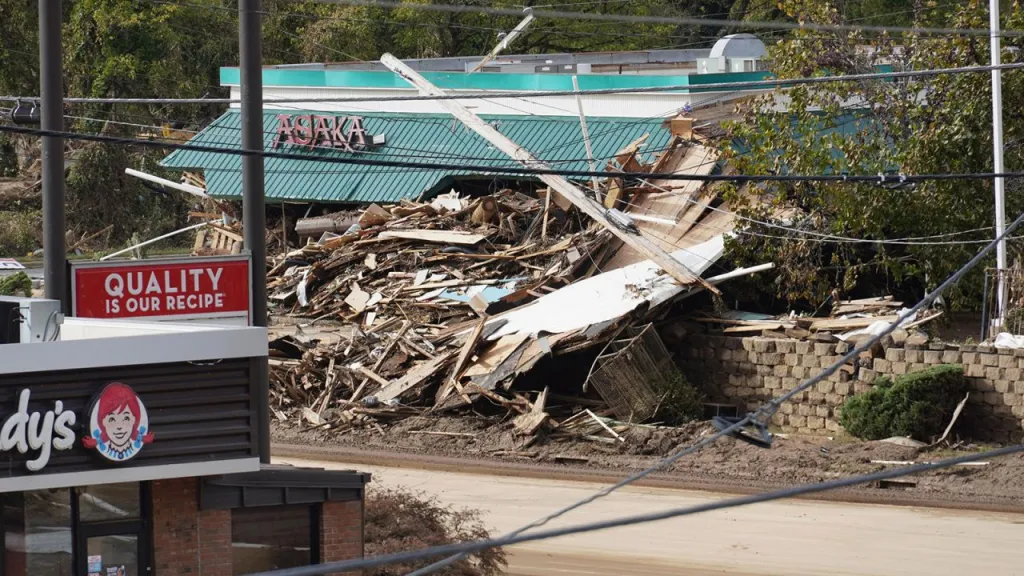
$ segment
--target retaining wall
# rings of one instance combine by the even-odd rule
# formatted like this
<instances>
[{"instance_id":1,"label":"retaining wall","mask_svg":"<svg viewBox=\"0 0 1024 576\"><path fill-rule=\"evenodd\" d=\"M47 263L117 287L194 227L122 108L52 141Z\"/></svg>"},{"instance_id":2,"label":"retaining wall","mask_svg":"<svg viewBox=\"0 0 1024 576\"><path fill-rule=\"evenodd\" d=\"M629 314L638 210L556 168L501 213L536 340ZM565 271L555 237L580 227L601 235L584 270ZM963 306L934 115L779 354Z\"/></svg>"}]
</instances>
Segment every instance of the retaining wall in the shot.
<instances>
[{"instance_id":1,"label":"retaining wall","mask_svg":"<svg viewBox=\"0 0 1024 576\"><path fill-rule=\"evenodd\" d=\"M784 432L829 435L841 430L838 420L839 408L850 395L868 390L879 375L893 376L924 369L937 364L962 364L971 386L970 399L956 429L976 440L997 442L1020 441L1024 436L1024 350L1007 350L984 346L956 345L932 342L920 345L890 343L887 347L862 354L857 363L844 365L839 372L782 405L772 422ZM842 342L830 343L757 337L742 338L692 333L679 344L677 359L689 381L699 386L715 401L737 404L743 411L755 408L768 399L779 396L834 362L852 346Z\"/></svg>"}]
</instances>

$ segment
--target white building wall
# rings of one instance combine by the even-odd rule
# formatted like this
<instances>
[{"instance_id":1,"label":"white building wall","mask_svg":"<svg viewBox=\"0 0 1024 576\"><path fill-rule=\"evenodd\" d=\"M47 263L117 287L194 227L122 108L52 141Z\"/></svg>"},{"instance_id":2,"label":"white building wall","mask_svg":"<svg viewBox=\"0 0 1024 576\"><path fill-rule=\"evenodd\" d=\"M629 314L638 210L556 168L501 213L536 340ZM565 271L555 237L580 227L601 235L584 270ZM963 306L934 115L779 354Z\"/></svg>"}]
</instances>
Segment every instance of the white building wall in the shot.
<instances>
[{"instance_id":1,"label":"white building wall","mask_svg":"<svg viewBox=\"0 0 1024 576\"><path fill-rule=\"evenodd\" d=\"M584 114L589 117L666 118L676 115L688 105L696 107L706 104L725 102L757 94L749 91L707 92L694 94L678 93L630 93L587 95L582 97ZM459 100L476 114L499 115L577 116L575 96L530 97L527 91L522 98L496 98ZM266 103L264 109L299 110L312 110L328 112L375 112L429 114L443 114L448 112L438 102L425 100L407 101L319 102L300 102L284 104ZM415 90L343 88L288 87L264 86L264 99L339 98L380 98L415 95ZM231 86L231 97L238 100L241 96L239 87ZM487 94L479 91L458 91L467 94Z\"/></svg>"}]
</instances>

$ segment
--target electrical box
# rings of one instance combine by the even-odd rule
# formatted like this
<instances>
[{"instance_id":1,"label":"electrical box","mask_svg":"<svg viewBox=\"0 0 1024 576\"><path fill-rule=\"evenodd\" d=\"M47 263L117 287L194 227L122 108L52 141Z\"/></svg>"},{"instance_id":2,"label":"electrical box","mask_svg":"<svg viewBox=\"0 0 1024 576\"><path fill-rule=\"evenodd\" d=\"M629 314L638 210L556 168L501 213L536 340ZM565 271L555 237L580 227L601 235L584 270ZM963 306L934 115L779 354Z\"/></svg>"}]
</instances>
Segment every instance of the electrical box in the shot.
<instances>
[{"instance_id":1,"label":"electrical box","mask_svg":"<svg viewBox=\"0 0 1024 576\"><path fill-rule=\"evenodd\" d=\"M33 343L38 343L56 340L59 334L59 328L63 321L63 316L60 312L60 302L57 300L0 296L0 344Z\"/></svg>"}]
</instances>

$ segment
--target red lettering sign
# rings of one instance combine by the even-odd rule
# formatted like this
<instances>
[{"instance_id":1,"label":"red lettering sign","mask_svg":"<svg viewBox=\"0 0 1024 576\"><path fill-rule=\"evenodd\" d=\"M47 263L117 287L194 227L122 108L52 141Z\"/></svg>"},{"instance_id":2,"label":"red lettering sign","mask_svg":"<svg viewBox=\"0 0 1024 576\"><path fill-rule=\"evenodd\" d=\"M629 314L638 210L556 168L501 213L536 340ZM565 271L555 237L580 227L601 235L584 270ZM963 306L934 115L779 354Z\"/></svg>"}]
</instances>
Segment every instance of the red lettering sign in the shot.
<instances>
[{"instance_id":1,"label":"red lettering sign","mask_svg":"<svg viewBox=\"0 0 1024 576\"><path fill-rule=\"evenodd\" d=\"M73 316L104 319L119 318L179 319L248 317L250 308L249 259L243 257L220 257L75 264L72 269L73 297Z\"/></svg>"},{"instance_id":2,"label":"red lettering sign","mask_svg":"<svg viewBox=\"0 0 1024 576\"><path fill-rule=\"evenodd\" d=\"M348 152L354 152L365 149L372 145L384 143L384 138L371 136L365 130L362 117L354 116L294 115L279 114L277 118L276 134L271 146L274 150L283 144L306 146L311 149L315 147L328 148L339 148Z\"/></svg>"}]
</instances>

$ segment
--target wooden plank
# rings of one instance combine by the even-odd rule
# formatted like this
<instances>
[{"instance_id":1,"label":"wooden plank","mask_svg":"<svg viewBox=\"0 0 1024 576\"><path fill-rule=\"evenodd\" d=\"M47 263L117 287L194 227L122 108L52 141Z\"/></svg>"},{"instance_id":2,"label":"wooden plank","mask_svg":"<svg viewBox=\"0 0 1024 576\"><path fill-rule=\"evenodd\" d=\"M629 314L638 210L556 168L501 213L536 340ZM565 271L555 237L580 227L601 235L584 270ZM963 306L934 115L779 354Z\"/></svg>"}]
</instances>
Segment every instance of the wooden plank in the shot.
<instances>
[{"instance_id":1,"label":"wooden plank","mask_svg":"<svg viewBox=\"0 0 1024 576\"><path fill-rule=\"evenodd\" d=\"M647 257L683 285L698 283L712 293L720 295L720 291L694 273L648 238L617 226L609 221L605 215L605 209L597 201L586 196L582 190L565 178L549 174L540 174L539 179L569 200L583 212L599 223L628 245ZM477 116L455 100L439 100L438 104L444 107L465 125L517 161L530 168L550 169L549 165L540 160ZM443 96L444 92L429 82L421 75L387 52L380 58L383 64L426 95Z\"/></svg>"},{"instance_id":2,"label":"wooden plank","mask_svg":"<svg viewBox=\"0 0 1024 576\"><path fill-rule=\"evenodd\" d=\"M439 389L435 399L435 406L443 402L454 388L464 367L479 343L482 334L487 322L486 316L478 321L473 330L469 335L460 351L459 355L447 380L443 386Z\"/></svg>"},{"instance_id":3,"label":"wooden plank","mask_svg":"<svg viewBox=\"0 0 1024 576\"><path fill-rule=\"evenodd\" d=\"M833 331L850 330L867 327L876 322L895 322L899 317L895 315L890 316L880 316L864 318L838 319L817 319L812 322L810 328L812 330L826 330Z\"/></svg>"},{"instance_id":4,"label":"wooden plank","mask_svg":"<svg viewBox=\"0 0 1024 576\"><path fill-rule=\"evenodd\" d=\"M455 358L455 351L449 351L431 360L417 364L401 378L390 383L379 391L376 396L380 402L387 402L398 397L416 387L425 384L426 380L442 369Z\"/></svg>"},{"instance_id":5,"label":"wooden plank","mask_svg":"<svg viewBox=\"0 0 1024 576\"><path fill-rule=\"evenodd\" d=\"M781 330L785 325L781 323L757 323L757 324L734 326L729 327L724 329L723 333L759 333L765 330Z\"/></svg>"},{"instance_id":6,"label":"wooden plank","mask_svg":"<svg viewBox=\"0 0 1024 576\"><path fill-rule=\"evenodd\" d=\"M398 230L382 232L378 236L379 238L392 239L392 238L418 240L427 242L447 244L466 245L474 245L485 239L486 235L460 231L426 230Z\"/></svg>"}]
</instances>

